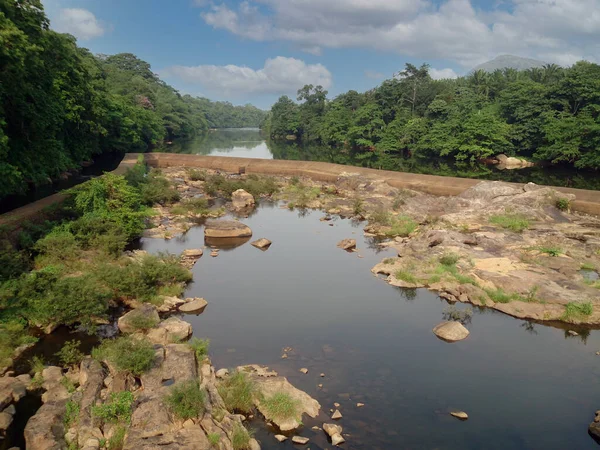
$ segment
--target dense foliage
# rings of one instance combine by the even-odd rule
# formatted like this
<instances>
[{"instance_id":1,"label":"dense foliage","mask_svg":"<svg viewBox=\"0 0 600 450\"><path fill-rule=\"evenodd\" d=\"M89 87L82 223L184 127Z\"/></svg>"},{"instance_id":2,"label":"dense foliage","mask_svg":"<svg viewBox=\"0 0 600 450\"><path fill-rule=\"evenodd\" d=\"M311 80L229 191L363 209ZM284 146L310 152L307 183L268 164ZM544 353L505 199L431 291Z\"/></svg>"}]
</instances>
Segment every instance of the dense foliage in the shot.
<instances>
[{"instance_id":1,"label":"dense foliage","mask_svg":"<svg viewBox=\"0 0 600 450\"><path fill-rule=\"evenodd\" d=\"M235 107L230 104L183 96L153 73L149 64L128 53L109 56L104 55L94 56L88 50L78 47L74 37L51 31L40 0L0 0L0 197L24 191L29 184L42 184L90 159L95 154L106 152L144 151L163 141L191 137L212 127L256 126L266 114L250 105Z\"/></svg>"},{"instance_id":2,"label":"dense foliage","mask_svg":"<svg viewBox=\"0 0 600 450\"><path fill-rule=\"evenodd\" d=\"M411 156L449 157L456 161L474 161L502 153L553 163L567 163L579 168L600 169L600 65L582 61L567 69L554 65L522 71L507 69L489 73L479 71L455 80L432 80L428 65L417 67L410 64L394 78L365 93L350 91L330 100L321 86L308 85L298 91L298 104L285 95L274 104L262 127L275 139L299 139L303 142L316 142L334 149L337 154L352 151L356 161L375 159L387 154L392 158Z\"/></svg>"}]
</instances>

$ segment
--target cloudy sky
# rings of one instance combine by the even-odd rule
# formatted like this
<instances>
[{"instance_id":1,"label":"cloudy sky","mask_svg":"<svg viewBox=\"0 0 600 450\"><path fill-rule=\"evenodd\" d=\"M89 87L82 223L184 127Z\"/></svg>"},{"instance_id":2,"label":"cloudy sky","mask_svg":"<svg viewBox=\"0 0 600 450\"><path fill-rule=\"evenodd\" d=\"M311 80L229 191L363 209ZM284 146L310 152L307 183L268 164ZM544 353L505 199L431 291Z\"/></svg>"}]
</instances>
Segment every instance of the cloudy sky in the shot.
<instances>
[{"instance_id":1,"label":"cloudy sky","mask_svg":"<svg viewBox=\"0 0 600 450\"><path fill-rule=\"evenodd\" d=\"M97 53L131 52L152 64L154 71L182 92L240 104L248 102L267 109L281 94L295 96L296 90L306 84L321 84L333 95L352 89L363 91L390 77L407 63L430 63L435 78L453 77L466 73L474 66L501 54L511 54L566 65L581 59L596 61L600 51L600 0L233 0L43 0L54 30L74 34L82 45Z\"/></svg>"}]
</instances>

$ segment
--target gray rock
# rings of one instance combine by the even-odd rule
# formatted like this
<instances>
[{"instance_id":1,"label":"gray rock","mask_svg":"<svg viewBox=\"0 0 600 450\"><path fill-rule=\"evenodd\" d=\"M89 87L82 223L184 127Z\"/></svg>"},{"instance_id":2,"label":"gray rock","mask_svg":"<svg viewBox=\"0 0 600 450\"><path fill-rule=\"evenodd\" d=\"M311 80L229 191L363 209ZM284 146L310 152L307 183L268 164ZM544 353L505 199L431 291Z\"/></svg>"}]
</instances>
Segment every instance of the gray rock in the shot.
<instances>
[{"instance_id":1,"label":"gray rock","mask_svg":"<svg viewBox=\"0 0 600 450\"><path fill-rule=\"evenodd\" d=\"M278 435L273 436L280 442L283 442L287 440L288 438L287 436L278 434Z\"/></svg>"},{"instance_id":2,"label":"gray rock","mask_svg":"<svg viewBox=\"0 0 600 450\"><path fill-rule=\"evenodd\" d=\"M343 417L340 411L336 409L332 415L331 418L334 420L338 420L342 418Z\"/></svg>"},{"instance_id":3,"label":"gray rock","mask_svg":"<svg viewBox=\"0 0 600 450\"><path fill-rule=\"evenodd\" d=\"M229 374L229 370L225 368L223 368L216 371L215 375L218 379L222 379L228 376Z\"/></svg>"},{"instance_id":4,"label":"gray rock","mask_svg":"<svg viewBox=\"0 0 600 450\"><path fill-rule=\"evenodd\" d=\"M447 322L443 322L434 327L433 331L436 336L441 339L450 342L454 342L462 340L466 338L470 334L468 330L460 323L455 321L451 321Z\"/></svg>"},{"instance_id":5,"label":"gray rock","mask_svg":"<svg viewBox=\"0 0 600 450\"><path fill-rule=\"evenodd\" d=\"M191 269L195 264L199 260L203 254L203 249L186 249L181 255L181 263L185 268Z\"/></svg>"},{"instance_id":6,"label":"gray rock","mask_svg":"<svg viewBox=\"0 0 600 450\"><path fill-rule=\"evenodd\" d=\"M0 431L6 431L9 427L11 424L13 420L13 415L6 412L1 412L0 415Z\"/></svg>"}]
</instances>

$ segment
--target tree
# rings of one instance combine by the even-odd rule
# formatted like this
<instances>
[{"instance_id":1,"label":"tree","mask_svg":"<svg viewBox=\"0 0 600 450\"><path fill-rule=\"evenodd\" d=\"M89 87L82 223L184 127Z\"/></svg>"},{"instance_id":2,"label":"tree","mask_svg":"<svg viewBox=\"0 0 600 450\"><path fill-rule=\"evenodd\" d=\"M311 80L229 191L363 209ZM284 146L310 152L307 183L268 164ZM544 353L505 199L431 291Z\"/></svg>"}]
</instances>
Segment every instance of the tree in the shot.
<instances>
[{"instance_id":1,"label":"tree","mask_svg":"<svg viewBox=\"0 0 600 450\"><path fill-rule=\"evenodd\" d=\"M430 80L429 71L430 66L427 64L423 64L418 68L410 63L406 63L404 71L400 72L399 75L403 80L404 82L410 86L410 93L404 100L410 103L413 114L417 105L417 99L420 86Z\"/></svg>"}]
</instances>

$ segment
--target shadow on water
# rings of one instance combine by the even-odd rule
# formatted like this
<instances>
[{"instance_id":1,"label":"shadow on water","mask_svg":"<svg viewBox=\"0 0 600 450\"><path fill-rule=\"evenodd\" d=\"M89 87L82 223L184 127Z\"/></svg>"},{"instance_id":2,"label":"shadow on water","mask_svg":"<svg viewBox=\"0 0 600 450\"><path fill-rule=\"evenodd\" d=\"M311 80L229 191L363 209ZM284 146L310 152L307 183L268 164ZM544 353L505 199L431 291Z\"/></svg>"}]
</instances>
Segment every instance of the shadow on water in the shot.
<instances>
[{"instance_id":1,"label":"shadow on water","mask_svg":"<svg viewBox=\"0 0 600 450\"><path fill-rule=\"evenodd\" d=\"M185 295L205 297L209 303L203 315L184 317L193 324L195 336L211 340L211 356L216 368L252 363L267 364L321 402L325 414L316 420L305 418L302 435L311 438L310 448L331 448L323 432L312 432L311 426L322 426L335 402L339 402L347 449L533 449L595 448L596 444L585 432L598 407L600 369L595 351L600 350L600 332L587 330L585 338L572 336L564 329L521 321L489 309L474 307L467 340L452 344L440 341L430 330L443 319L449 304L425 289L395 289L371 274L370 269L389 254L362 236L362 224L339 219L332 223L320 222L322 212L306 211L301 214L270 204L243 221L253 229L253 239L264 237L274 242L265 253L246 243L213 259L206 252L193 269L195 279ZM141 246L150 252L169 251L174 253L204 245L203 227L193 228L180 240L142 239ZM278 444L271 431L259 421L252 424L264 449L296 448L290 443ZM346 253L335 246L340 239L357 238L358 253ZM453 408L468 412L470 419L462 423L448 414ZM287 359L281 359L283 347L292 347ZM298 371L302 367L310 369L306 376ZM365 404L364 408L356 408L357 401ZM461 310L469 305L456 305Z\"/></svg>"}]
</instances>

